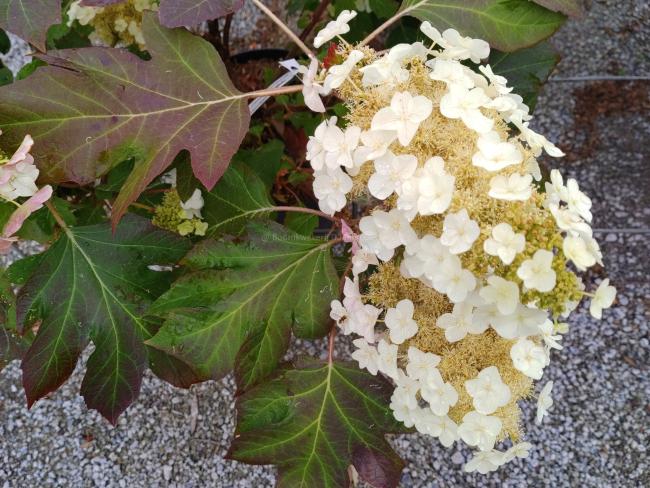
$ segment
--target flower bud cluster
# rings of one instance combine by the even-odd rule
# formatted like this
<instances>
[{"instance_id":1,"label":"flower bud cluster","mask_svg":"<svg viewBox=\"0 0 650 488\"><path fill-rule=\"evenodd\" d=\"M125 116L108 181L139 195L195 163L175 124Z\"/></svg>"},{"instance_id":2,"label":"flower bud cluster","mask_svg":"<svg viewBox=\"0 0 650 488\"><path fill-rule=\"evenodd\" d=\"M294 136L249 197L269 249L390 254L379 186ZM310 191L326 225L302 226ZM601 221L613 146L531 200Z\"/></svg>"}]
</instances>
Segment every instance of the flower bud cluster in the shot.
<instances>
[{"instance_id":1,"label":"flower bud cluster","mask_svg":"<svg viewBox=\"0 0 650 488\"><path fill-rule=\"evenodd\" d=\"M82 6L80 0L76 0L71 3L67 13L69 27L77 20L81 26L90 25L94 29L89 38L94 45L105 46L125 47L135 44L141 49L145 50L145 42L141 28L143 11L148 10L158 11L159 0L129 0L119 3L102 7Z\"/></svg>"},{"instance_id":2,"label":"flower bud cluster","mask_svg":"<svg viewBox=\"0 0 650 488\"><path fill-rule=\"evenodd\" d=\"M320 73L314 64L305 75L305 98L319 112L320 96L334 89L350 110L343 120L332 117L319 125L307 146L307 156L314 171L314 192L322 211L331 214L343 211L352 200L369 205L356 230L344 224L344 241L353 243L353 279L346 278L343 302L333 301L331 315L345 334L356 334L354 359L372 374L382 373L396 384L390 407L396 418L408 426L438 438L446 447L461 440L479 451L464 469L486 473L517 457L526 457L531 445L521 441L519 401L531 395L534 380L540 380L567 327L561 322L586 294L592 297L590 310L595 318L614 301L615 291L605 279L593 294L586 293L577 273L603 261L591 229L591 201L571 178L565 182L557 170L552 170L550 181L543 184L537 159L543 151L554 158L564 155L560 149L529 127L531 116L521 97L487 64L481 64L491 50L485 41L464 37L451 28L441 33L425 21L420 27L428 42L398 45L382 53L341 42L336 55L340 63ZM347 31L349 11L317 36L319 45ZM538 422L552 403L549 382L538 398ZM509 438L514 444L509 450L499 451L494 446Z\"/></svg>"}]
</instances>

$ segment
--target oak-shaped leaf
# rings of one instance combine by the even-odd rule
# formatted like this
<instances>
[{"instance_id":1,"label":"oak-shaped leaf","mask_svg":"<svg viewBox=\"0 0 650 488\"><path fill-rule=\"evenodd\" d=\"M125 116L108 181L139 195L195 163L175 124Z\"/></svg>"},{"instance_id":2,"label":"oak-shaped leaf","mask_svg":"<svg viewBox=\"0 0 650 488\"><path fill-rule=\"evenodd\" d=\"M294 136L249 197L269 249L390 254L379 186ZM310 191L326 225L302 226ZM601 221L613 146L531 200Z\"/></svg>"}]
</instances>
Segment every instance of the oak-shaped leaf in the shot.
<instances>
[{"instance_id":1,"label":"oak-shaped leaf","mask_svg":"<svg viewBox=\"0 0 650 488\"><path fill-rule=\"evenodd\" d=\"M204 378L220 378L234 369L240 391L248 388L273 372L288 348L292 331L299 338L314 338L324 336L330 328L329 305L338 290L338 278L329 252L333 242L309 238L289 230L273 222L249 224L247 239L244 243L209 240L202 241L185 258L186 264L195 271L182 277L152 306L151 313L167 318L162 327L147 344L161 349L185 362Z\"/></svg>"},{"instance_id":2,"label":"oak-shaped leaf","mask_svg":"<svg viewBox=\"0 0 650 488\"><path fill-rule=\"evenodd\" d=\"M114 225L148 184L168 167L182 149L189 150L195 175L208 188L212 188L224 172L247 131L250 119L246 96L237 90L228 77L225 66L210 43L184 29L167 29L159 25L155 14L145 13L142 28L152 60L146 61L125 50L95 47L57 51L40 57L49 64L26 79L0 89L0 126L9 145L17 145L27 132L35 139L33 153L44 181L90 183L120 162L131 158L135 160L134 168L114 203L112 215Z\"/></svg>"},{"instance_id":3,"label":"oak-shaped leaf","mask_svg":"<svg viewBox=\"0 0 650 488\"><path fill-rule=\"evenodd\" d=\"M275 464L278 468L278 486L296 488L349 487L348 466L353 465L363 480L376 487L391 488L398 485L403 462L386 441L385 434L403 432L403 426L394 419L389 404L393 388L382 376L373 376L350 362L324 362L313 359L302 359L295 368L284 368L272 379L250 390L237 399L237 429L229 453L230 458L251 464Z\"/></svg>"},{"instance_id":4,"label":"oak-shaped leaf","mask_svg":"<svg viewBox=\"0 0 650 488\"><path fill-rule=\"evenodd\" d=\"M226 233L237 235L241 234L250 220L266 217L273 211L274 205L270 198L268 188L256 173L243 163L233 162L215 187L209 192L203 195L205 204L202 210L202 216L209 225L207 235L216 236Z\"/></svg>"},{"instance_id":5,"label":"oak-shaped leaf","mask_svg":"<svg viewBox=\"0 0 650 488\"><path fill-rule=\"evenodd\" d=\"M234 12L243 6L244 0L160 0L159 13L160 23L167 27L196 26L205 21L219 18ZM86 6L106 6L122 2L124 0L83 0L82 4Z\"/></svg>"},{"instance_id":6,"label":"oak-shaped leaf","mask_svg":"<svg viewBox=\"0 0 650 488\"><path fill-rule=\"evenodd\" d=\"M533 45L553 34L567 20L564 15L549 10L529 0L404 0L400 10L401 15L413 16L423 21L430 21L432 25L440 30L451 28L458 30L462 35L483 39L496 49L508 52Z\"/></svg>"},{"instance_id":7,"label":"oak-shaped leaf","mask_svg":"<svg viewBox=\"0 0 650 488\"><path fill-rule=\"evenodd\" d=\"M29 405L58 388L71 374L81 353L90 340L94 345L94 350L88 360L81 391L88 406L97 410L114 424L119 414L138 396L143 372L150 358L144 340L151 337L156 327L141 318L150 303L167 289L173 278L172 272L150 267L172 265L178 262L190 247L186 239L154 227L144 218L128 214L113 232L107 223L66 229L52 246L44 252L19 291L17 302L17 321L20 331L38 323L38 334L22 360L23 382ZM168 370L179 365L177 360L166 361L155 352L153 368L172 380L178 376Z\"/></svg>"},{"instance_id":8,"label":"oak-shaped leaf","mask_svg":"<svg viewBox=\"0 0 650 488\"><path fill-rule=\"evenodd\" d=\"M514 86L514 92L523 97L524 101L532 110L536 104L537 96L543 84L548 78L560 59L558 54L548 42L542 42L535 46L510 53L506 53L493 50L488 60L494 72L499 75L507 77L509 86Z\"/></svg>"},{"instance_id":9,"label":"oak-shaped leaf","mask_svg":"<svg viewBox=\"0 0 650 488\"><path fill-rule=\"evenodd\" d=\"M0 27L18 36L34 45L42 51L46 50L46 40L47 32L50 26L61 22L61 0L0 0Z\"/></svg>"}]
</instances>

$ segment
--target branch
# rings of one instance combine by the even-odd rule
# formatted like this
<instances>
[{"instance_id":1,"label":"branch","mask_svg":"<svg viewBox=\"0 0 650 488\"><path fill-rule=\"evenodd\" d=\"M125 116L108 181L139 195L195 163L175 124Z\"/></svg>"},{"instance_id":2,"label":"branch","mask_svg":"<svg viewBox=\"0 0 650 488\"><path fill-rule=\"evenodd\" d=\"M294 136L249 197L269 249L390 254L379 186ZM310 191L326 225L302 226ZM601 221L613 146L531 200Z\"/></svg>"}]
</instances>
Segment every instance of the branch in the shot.
<instances>
[{"instance_id":1,"label":"branch","mask_svg":"<svg viewBox=\"0 0 650 488\"><path fill-rule=\"evenodd\" d=\"M57 223L67 234L69 230L69 228L50 200L48 200L45 204Z\"/></svg>"},{"instance_id":2,"label":"branch","mask_svg":"<svg viewBox=\"0 0 650 488\"><path fill-rule=\"evenodd\" d=\"M258 0L252 0L253 3L277 25L278 25L287 36L310 58L314 58L316 56L314 54L294 32L280 19L267 7Z\"/></svg>"},{"instance_id":3,"label":"branch","mask_svg":"<svg viewBox=\"0 0 650 488\"><path fill-rule=\"evenodd\" d=\"M359 47L366 45L381 33L402 18L411 9L407 9L396 13L395 15L388 19L382 24L378 27L364 39L359 43Z\"/></svg>"}]
</instances>

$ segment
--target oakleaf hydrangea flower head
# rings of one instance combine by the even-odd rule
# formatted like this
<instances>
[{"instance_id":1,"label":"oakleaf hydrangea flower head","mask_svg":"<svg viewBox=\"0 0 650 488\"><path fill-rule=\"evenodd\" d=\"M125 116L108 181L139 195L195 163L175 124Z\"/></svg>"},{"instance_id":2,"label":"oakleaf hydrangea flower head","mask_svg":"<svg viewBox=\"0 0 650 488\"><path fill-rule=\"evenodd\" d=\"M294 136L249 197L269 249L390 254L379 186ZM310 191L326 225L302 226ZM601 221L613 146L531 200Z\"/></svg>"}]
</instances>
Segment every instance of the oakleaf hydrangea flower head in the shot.
<instances>
[{"instance_id":1,"label":"oakleaf hydrangea flower head","mask_svg":"<svg viewBox=\"0 0 650 488\"><path fill-rule=\"evenodd\" d=\"M426 21L420 29L433 42L400 44L381 52L343 42L336 47L337 64L315 76L314 83L322 83L346 104L346 116L324 119L308 142L307 157L314 172L314 193L323 212L344 212L343 241L351 246L353 280L346 280L343 302L332 301L332 317L344 333L357 335L353 357L362 369L388 377L396 386L390 405L396 419L426 435L436 437L446 448L459 440L479 450L464 469L485 474L514 459L527 457L531 444L522 441L520 403L532 397L536 381L541 379L567 328L565 321L585 295L591 297L590 312L597 318L615 301L615 290L605 278L596 291L586 291L577 273L602 263L602 254L591 230L591 201L572 178L565 181L557 169L543 182L537 159L543 151L556 158L564 153L529 126L532 117L527 107L501 74L482 62L490 53L486 42L469 38L450 28L442 33ZM350 13L327 26L320 39L323 43L345 32ZM550 386L543 389L539 402L542 417L550 406ZM513 442L510 449L498 447L505 440ZM479 64L476 70L465 61Z\"/></svg>"}]
</instances>

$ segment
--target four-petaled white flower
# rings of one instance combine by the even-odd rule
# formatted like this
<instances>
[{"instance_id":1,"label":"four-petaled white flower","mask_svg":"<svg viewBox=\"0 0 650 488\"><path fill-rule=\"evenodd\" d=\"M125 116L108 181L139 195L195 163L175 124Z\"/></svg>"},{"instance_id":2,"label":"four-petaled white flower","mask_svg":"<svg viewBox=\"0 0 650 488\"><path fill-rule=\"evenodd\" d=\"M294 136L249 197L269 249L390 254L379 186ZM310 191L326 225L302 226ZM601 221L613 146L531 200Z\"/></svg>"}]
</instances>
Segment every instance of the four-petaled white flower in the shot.
<instances>
[{"instance_id":1,"label":"four-petaled white flower","mask_svg":"<svg viewBox=\"0 0 650 488\"><path fill-rule=\"evenodd\" d=\"M532 175L528 174L524 175L514 173L509 176L499 175L493 177L490 181L490 189L488 193L490 197L503 200L511 201L515 201L519 200L524 201L529 199L532 194Z\"/></svg>"},{"instance_id":2,"label":"four-petaled white flower","mask_svg":"<svg viewBox=\"0 0 650 488\"><path fill-rule=\"evenodd\" d=\"M462 64L449 60L437 58L427 63L432 69L429 77L434 80L441 81L447 84L447 86L459 85L469 90L475 86L475 79L471 70Z\"/></svg>"},{"instance_id":3,"label":"four-petaled white flower","mask_svg":"<svg viewBox=\"0 0 650 488\"><path fill-rule=\"evenodd\" d=\"M449 383L445 383L442 377L437 369L432 369L426 378L420 381L421 388L420 393L422 397L429 405L429 407L434 414L442 416L447 414L450 407L454 406L458 400L458 394L453 386Z\"/></svg>"},{"instance_id":4,"label":"four-petaled white flower","mask_svg":"<svg viewBox=\"0 0 650 488\"><path fill-rule=\"evenodd\" d=\"M348 168L352 168L354 164L353 154L359 143L361 132L361 128L350 124L344 131L336 126L329 126L323 137L323 144L326 151L325 158L325 163L328 169L336 169L342 166Z\"/></svg>"},{"instance_id":5,"label":"four-petaled white flower","mask_svg":"<svg viewBox=\"0 0 650 488\"><path fill-rule=\"evenodd\" d=\"M402 146L407 146L411 141L415 135L421 123L428 118L432 111L433 105L429 98L419 95L414 97L408 92L399 92L393 95L390 106L381 109L374 116L371 123L372 130L389 130L396 131L399 141Z\"/></svg>"},{"instance_id":6,"label":"four-petaled white flower","mask_svg":"<svg viewBox=\"0 0 650 488\"><path fill-rule=\"evenodd\" d=\"M616 297L616 288L610 285L609 284L610 279L604 279L598 287L591 301L589 310L591 315L595 318L600 319L602 318L602 310L611 307Z\"/></svg>"},{"instance_id":7,"label":"four-petaled white flower","mask_svg":"<svg viewBox=\"0 0 650 488\"><path fill-rule=\"evenodd\" d=\"M544 341L548 352L551 349L562 349L563 347L559 342L563 337L559 334L554 335L555 329L554 323L550 319L546 319L543 323L538 326L540 335Z\"/></svg>"},{"instance_id":8,"label":"four-petaled white flower","mask_svg":"<svg viewBox=\"0 0 650 488\"><path fill-rule=\"evenodd\" d=\"M566 187L566 202L570 210L576 213L590 223L592 219L592 215L590 210L592 205L591 199L580 190L577 182L574 178L569 178Z\"/></svg>"},{"instance_id":9,"label":"four-petaled white flower","mask_svg":"<svg viewBox=\"0 0 650 488\"><path fill-rule=\"evenodd\" d=\"M340 87L348 77L358 62L365 57L364 53L358 50L353 50L348 55L347 59L342 64L333 66L329 68L328 73L323 83L324 93L322 94L329 94L332 90Z\"/></svg>"},{"instance_id":10,"label":"four-petaled white flower","mask_svg":"<svg viewBox=\"0 0 650 488\"><path fill-rule=\"evenodd\" d=\"M495 471L506 462L505 454L497 450L492 449L485 451L479 451L475 452L471 460L464 465L464 471L470 473L476 471L482 474L486 474Z\"/></svg>"},{"instance_id":11,"label":"four-petaled white flower","mask_svg":"<svg viewBox=\"0 0 650 488\"><path fill-rule=\"evenodd\" d=\"M532 258L524 261L517 270L517 276L523 281L525 286L530 289L534 289L543 292L549 292L556 286L556 274L552 267L553 260L554 256L552 252L542 249L538 249L535 253Z\"/></svg>"},{"instance_id":12,"label":"four-petaled white flower","mask_svg":"<svg viewBox=\"0 0 650 488\"><path fill-rule=\"evenodd\" d=\"M378 353L378 367L379 371L394 380L397 380L398 376L397 358L398 346L390 343L383 339L379 341L377 349Z\"/></svg>"},{"instance_id":13,"label":"four-petaled white flower","mask_svg":"<svg viewBox=\"0 0 650 488\"><path fill-rule=\"evenodd\" d=\"M479 151L473 155L472 160L473 165L483 168L489 171L498 171L508 166L520 164L523 160L523 156L517 147L513 144L501 140L497 132L492 131L485 134L481 134L478 139L477 144Z\"/></svg>"},{"instance_id":14,"label":"four-petaled white flower","mask_svg":"<svg viewBox=\"0 0 650 488\"><path fill-rule=\"evenodd\" d=\"M363 217L358 224L361 231L360 240L362 247L372 252L381 260L386 261L390 259L393 255L395 248L401 245L407 246L413 243L417 240L417 236L402 212L397 209L392 209L390 212L376 211L370 216Z\"/></svg>"},{"instance_id":15,"label":"four-petaled white flower","mask_svg":"<svg viewBox=\"0 0 650 488\"><path fill-rule=\"evenodd\" d=\"M579 236L568 235L564 238L562 248L565 256L573 262L578 270L583 271L596 264L598 257L594 252L597 248L597 243L595 246L590 242L595 240L589 236Z\"/></svg>"},{"instance_id":16,"label":"four-petaled white flower","mask_svg":"<svg viewBox=\"0 0 650 488\"><path fill-rule=\"evenodd\" d=\"M405 340L414 336L418 330L418 326L413 318L414 306L411 300L407 299L403 299L398 302L394 308L389 308L386 313L384 320L386 326L389 330L390 341L396 344L402 344Z\"/></svg>"},{"instance_id":17,"label":"four-petaled white flower","mask_svg":"<svg viewBox=\"0 0 650 488\"><path fill-rule=\"evenodd\" d=\"M469 293L476 287L476 277L468 270L463 268L459 258L454 255L450 255L442 264L440 268L432 278L434 288L441 293L445 293L453 303L458 303L464 301Z\"/></svg>"},{"instance_id":18,"label":"four-petaled white flower","mask_svg":"<svg viewBox=\"0 0 650 488\"><path fill-rule=\"evenodd\" d=\"M374 160L383 156L386 154L390 145L396 139L397 135L395 131L377 131L371 130L362 132L360 136L361 145L356 148L353 157L355 174L350 173L354 176L357 173L359 168L367 161Z\"/></svg>"},{"instance_id":19,"label":"four-petaled white flower","mask_svg":"<svg viewBox=\"0 0 650 488\"><path fill-rule=\"evenodd\" d=\"M410 410L414 410L418 408L418 400L417 395L420 389L420 382L416 379L412 378L407 375L400 369L396 380L395 381L396 386L395 393L399 395Z\"/></svg>"},{"instance_id":20,"label":"four-petaled white flower","mask_svg":"<svg viewBox=\"0 0 650 488\"><path fill-rule=\"evenodd\" d=\"M352 189L353 183L350 177L343 171L339 168L329 169L325 171L315 172L313 186L314 194L319 201L319 206L322 211L330 215L332 215L343 208L347 202L346 198L346 194Z\"/></svg>"},{"instance_id":21,"label":"four-petaled white flower","mask_svg":"<svg viewBox=\"0 0 650 488\"><path fill-rule=\"evenodd\" d=\"M374 61L374 62L359 69L363 75L361 83L365 86L374 86L384 84L390 85L404 82L408 80L409 76L409 71L403 67L405 62L414 58L419 58L424 59L427 51L421 43L417 42L413 44L397 44L390 49L387 54Z\"/></svg>"},{"instance_id":22,"label":"four-petaled white flower","mask_svg":"<svg viewBox=\"0 0 650 488\"><path fill-rule=\"evenodd\" d=\"M354 339L353 343L357 349L352 353L351 357L358 362L360 369L367 369L371 374L376 375L378 371L378 367L379 357L376 348L367 343L364 338Z\"/></svg>"},{"instance_id":23,"label":"four-petaled white flower","mask_svg":"<svg viewBox=\"0 0 650 488\"><path fill-rule=\"evenodd\" d=\"M453 119L461 119L467 127L479 133L486 133L492 130L494 124L493 120L487 117L481 112L480 108L488 103L490 99L481 88L477 87L470 90L455 84L450 86L450 90L440 99L440 111L445 117Z\"/></svg>"},{"instance_id":24,"label":"four-petaled white flower","mask_svg":"<svg viewBox=\"0 0 650 488\"><path fill-rule=\"evenodd\" d=\"M547 311L530 307L518 303L516 310L512 313L507 315L499 315L492 318L491 324L495 331L502 337L508 339L523 338L538 334L538 328L547 318Z\"/></svg>"},{"instance_id":25,"label":"four-petaled white flower","mask_svg":"<svg viewBox=\"0 0 650 488\"><path fill-rule=\"evenodd\" d=\"M468 59L477 64L483 59L488 57L490 52L489 44L483 40L461 36L457 30L449 28L442 33L442 46L445 48L442 54L442 56L462 61Z\"/></svg>"},{"instance_id":26,"label":"four-petaled white flower","mask_svg":"<svg viewBox=\"0 0 650 488\"><path fill-rule=\"evenodd\" d=\"M490 237L484 241L484 249L487 254L494 256L498 256L504 264L511 264L517 253L523 252L525 248L525 236L520 233L515 233L512 228L508 223L500 223L493 228Z\"/></svg>"},{"instance_id":27,"label":"four-petaled white flower","mask_svg":"<svg viewBox=\"0 0 650 488\"><path fill-rule=\"evenodd\" d=\"M539 380L543 374L543 370L547 363L547 356L544 348L527 339L520 339L511 347L510 354L514 367L527 376L534 379Z\"/></svg>"},{"instance_id":28,"label":"four-petaled white flower","mask_svg":"<svg viewBox=\"0 0 650 488\"><path fill-rule=\"evenodd\" d=\"M486 328L481 324L477 325L473 319L473 306L466 302L461 302L455 304L452 312L441 315L436 322L439 327L445 330L445 338L450 342L456 342L464 338L468 333L477 334L484 332Z\"/></svg>"},{"instance_id":29,"label":"four-petaled white flower","mask_svg":"<svg viewBox=\"0 0 650 488\"><path fill-rule=\"evenodd\" d=\"M336 20L328 22L325 28L318 32L314 40L314 46L317 48L321 47L324 43L336 37L347 33L350 29L348 23L357 16L357 12L348 10L343 10L339 15Z\"/></svg>"},{"instance_id":30,"label":"four-petaled white flower","mask_svg":"<svg viewBox=\"0 0 650 488\"><path fill-rule=\"evenodd\" d=\"M454 254L460 254L470 249L473 243L478 237L480 233L480 229L478 225L474 220L470 219L467 210L463 208L459 212L453 213L448 213L445 217L443 224L443 231L439 241L448 248Z\"/></svg>"},{"instance_id":31,"label":"four-petaled white flower","mask_svg":"<svg viewBox=\"0 0 650 488\"><path fill-rule=\"evenodd\" d=\"M505 461L508 462L516 458L527 458L531 449L532 449L532 444L528 442L519 442L513 446L504 453Z\"/></svg>"},{"instance_id":32,"label":"four-petaled white flower","mask_svg":"<svg viewBox=\"0 0 650 488\"><path fill-rule=\"evenodd\" d=\"M408 350L408 362L406 366L407 375L412 378L421 380L425 380L428 376L436 367L439 363L441 358L433 353L421 351L416 346L410 346Z\"/></svg>"},{"instance_id":33,"label":"four-petaled white flower","mask_svg":"<svg viewBox=\"0 0 650 488\"><path fill-rule=\"evenodd\" d=\"M553 381L549 381L542 389L538 397L537 406L536 418L535 422L539 425L547 414L549 409L553 406L553 400L551 394L553 386Z\"/></svg>"},{"instance_id":34,"label":"four-petaled white flower","mask_svg":"<svg viewBox=\"0 0 650 488\"><path fill-rule=\"evenodd\" d=\"M449 448L458 438L457 425L447 415L441 416L435 414L429 409L423 408L418 410L414 418L415 427L419 432L433 436L438 438L442 445Z\"/></svg>"},{"instance_id":35,"label":"four-petaled white flower","mask_svg":"<svg viewBox=\"0 0 650 488\"><path fill-rule=\"evenodd\" d=\"M488 415L493 413L499 408L507 405L511 397L511 392L509 387L502 380L498 369L494 366L490 366L480 371L475 379L465 381L465 388L472 398L474 407L479 413Z\"/></svg>"},{"instance_id":36,"label":"four-petaled white flower","mask_svg":"<svg viewBox=\"0 0 650 488\"><path fill-rule=\"evenodd\" d=\"M488 285L483 287L478 294L489 304L495 304L498 310L501 314L506 315L514 313L519 303L519 288L516 283L504 279L496 275L492 275L487 280Z\"/></svg>"},{"instance_id":37,"label":"four-petaled white flower","mask_svg":"<svg viewBox=\"0 0 650 488\"><path fill-rule=\"evenodd\" d=\"M472 411L464 415L462 422L458 428L458 433L462 440L469 445L478 447L481 451L487 451L492 449L502 428L502 422L498 417L485 415L475 411Z\"/></svg>"},{"instance_id":38,"label":"four-petaled white flower","mask_svg":"<svg viewBox=\"0 0 650 488\"><path fill-rule=\"evenodd\" d=\"M324 113L326 109L319 95L324 94L323 88L319 83L315 82L319 65L318 59L313 58L308 69L303 66L300 67L299 72L303 73L303 85L302 92L306 106L314 112Z\"/></svg>"},{"instance_id":39,"label":"four-petaled white flower","mask_svg":"<svg viewBox=\"0 0 650 488\"><path fill-rule=\"evenodd\" d=\"M413 176L417 168L418 162L417 158L412 155L403 155L395 156L391 151L387 151L384 155L374 160L375 171L368 181L368 188L371 194L375 197L384 200L394 192L400 193L401 189L403 183Z\"/></svg>"},{"instance_id":40,"label":"four-petaled white flower","mask_svg":"<svg viewBox=\"0 0 650 488\"><path fill-rule=\"evenodd\" d=\"M325 148L325 135L331 127L336 127L337 117L334 116L318 125L313 136L310 136L307 145L306 159L309 160L311 165L314 170L319 171L323 169L325 165L325 157L327 152Z\"/></svg>"},{"instance_id":41,"label":"four-petaled white flower","mask_svg":"<svg viewBox=\"0 0 650 488\"><path fill-rule=\"evenodd\" d=\"M423 167L418 169L414 177L402 183L401 193L396 206L413 218L417 212L421 215L429 215L443 213L449 207L454 191L455 178L444 170L444 161L441 157L435 156L426 161Z\"/></svg>"}]
</instances>

